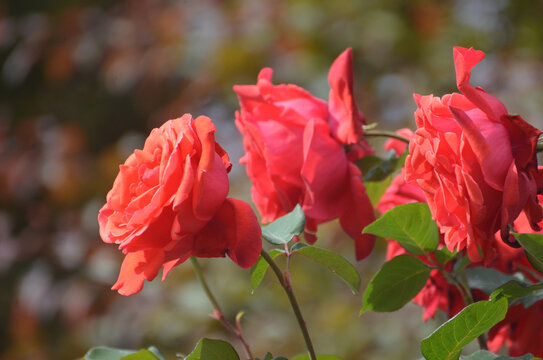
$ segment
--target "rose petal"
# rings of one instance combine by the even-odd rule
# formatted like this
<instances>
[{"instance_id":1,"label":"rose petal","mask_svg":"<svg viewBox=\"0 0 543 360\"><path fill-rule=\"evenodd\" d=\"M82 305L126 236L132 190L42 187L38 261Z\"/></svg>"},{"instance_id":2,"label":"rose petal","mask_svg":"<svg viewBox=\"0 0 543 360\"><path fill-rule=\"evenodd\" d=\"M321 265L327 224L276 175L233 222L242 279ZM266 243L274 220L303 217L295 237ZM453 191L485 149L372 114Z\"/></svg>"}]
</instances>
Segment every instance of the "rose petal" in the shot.
<instances>
[{"instance_id":1,"label":"rose petal","mask_svg":"<svg viewBox=\"0 0 543 360\"><path fill-rule=\"evenodd\" d=\"M472 102L479 108L486 113L489 118L495 122L499 122L502 116L507 115L507 111L504 105L497 99L493 96L488 94L479 88L475 89L468 83L471 75L470 70L484 58L485 54L481 51L475 50L472 48L468 49L460 47L455 47L453 51L457 82L458 89Z\"/></svg>"},{"instance_id":2,"label":"rose petal","mask_svg":"<svg viewBox=\"0 0 543 360\"><path fill-rule=\"evenodd\" d=\"M127 254L122 264L118 279L111 289L116 290L122 295L132 295L142 290L144 280L151 281L155 278L162 265L163 259L163 252L159 249L148 249Z\"/></svg>"},{"instance_id":3,"label":"rose petal","mask_svg":"<svg viewBox=\"0 0 543 360\"><path fill-rule=\"evenodd\" d=\"M341 143L350 145L358 143L362 138L362 126L365 122L364 116L359 113L354 100L353 81L353 60L352 49L348 48L336 58L331 67L329 73L328 78L331 89L329 95L329 105L328 103L329 116L328 120L333 136Z\"/></svg>"},{"instance_id":4,"label":"rose petal","mask_svg":"<svg viewBox=\"0 0 543 360\"><path fill-rule=\"evenodd\" d=\"M261 231L256 216L248 204L240 200L228 198L219 209L216 213L214 218L196 235L192 252L193 256L206 257L219 257L228 254L236 264L243 268L249 268L257 261L261 250Z\"/></svg>"},{"instance_id":5,"label":"rose petal","mask_svg":"<svg viewBox=\"0 0 543 360\"><path fill-rule=\"evenodd\" d=\"M361 234L364 228L375 220L375 216L372 205L362 182L360 172L354 164L349 164L350 176L350 187L351 201L350 205L346 207L345 213L340 216L340 223L345 232L355 241L355 255L357 260L361 260L367 257L372 251L375 241L375 236L370 234Z\"/></svg>"}]
</instances>

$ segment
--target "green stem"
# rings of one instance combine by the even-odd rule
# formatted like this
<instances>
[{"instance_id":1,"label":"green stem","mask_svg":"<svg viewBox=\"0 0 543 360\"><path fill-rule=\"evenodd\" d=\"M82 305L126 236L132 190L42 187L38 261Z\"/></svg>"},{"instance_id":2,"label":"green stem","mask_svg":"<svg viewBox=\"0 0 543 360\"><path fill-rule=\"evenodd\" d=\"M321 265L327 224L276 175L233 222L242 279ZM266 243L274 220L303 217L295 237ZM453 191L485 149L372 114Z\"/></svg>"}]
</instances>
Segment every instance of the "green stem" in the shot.
<instances>
[{"instance_id":1,"label":"green stem","mask_svg":"<svg viewBox=\"0 0 543 360\"><path fill-rule=\"evenodd\" d=\"M455 276L451 276L451 277L464 298L464 302L468 305L475 303L474 299L471 293L465 273L464 268L461 268L457 270L460 277L459 281ZM481 350L488 350L486 336L484 332L477 338L479 346Z\"/></svg>"},{"instance_id":2,"label":"green stem","mask_svg":"<svg viewBox=\"0 0 543 360\"><path fill-rule=\"evenodd\" d=\"M539 138L537 144L536 148L536 152L543 152L543 137L541 138Z\"/></svg>"},{"instance_id":3,"label":"green stem","mask_svg":"<svg viewBox=\"0 0 543 360\"><path fill-rule=\"evenodd\" d=\"M316 360L316 356L310 336L304 319L297 301L293 292L292 287L290 283L284 275L281 270L275 262L269 255L265 250L261 250L261 255L264 259L270 266L275 274L286 293L299 325L302 332L305 343L309 354L310 360Z\"/></svg>"},{"instance_id":4,"label":"green stem","mask_svg":"<svg viewBox=\"0 0 543 360\"><path fill-rule=\"evenodd\" d=\"M445 277L457 287L463 297L464 301L467 305L473 304L475 302L471 293L468 283L467 278L463 269L470 263L468 262L463 263L457 271L461 278L459 281L456 276L450 273L444 268L442 264L433 260L430 256L426 255L427 259L432 263L436 265L437 267ZM487 345L487 341L484 333L477 338L479 346L481 350L488 350ZM460 261L464 261L463 259Z\"/></svg>"},{"instance_id":5,"label":"green stem","mask_svg":"<svg viewBox=\"0 0 543 360\"><path fill-rule=\"evenodd\" d=\"M212 317L222 323L225 328L237 337L242 344L245 352L248 359L253 360L254 358L251 353L249 345L245 342L239 323L237 327L235 327L225 318L223 313L217 300L211 291L203 275L200 265L195 257L190 257L191 262L195 273L205 293L209 300L212 304L214 308L214 312Z\"/></svg>"},{"instance_id":6,"label":"green stem","mask_svg":"<svg viewBox=\"0 0 543 360\"><path fill-rule=\"evenodd\" d=\"M212 293L204 277L200 266L196 258L194 257L190 257L191 262L193 266L195 273L206 295L216 310L222 313L220 306L218 302Z\"/></svg>"},{"instance_id":7,"label":"green stem","mask_svg":"<svg viewBox=\"0 0 543 360\"><path fill-rule=\"evenodd\" d=\"M410 140L407 138L392 132L380 130L368 130L364 132L364 136L369 137L387 137L396 139L404 142L408 144L409 144Z\"/></svg>"}]
</instances>

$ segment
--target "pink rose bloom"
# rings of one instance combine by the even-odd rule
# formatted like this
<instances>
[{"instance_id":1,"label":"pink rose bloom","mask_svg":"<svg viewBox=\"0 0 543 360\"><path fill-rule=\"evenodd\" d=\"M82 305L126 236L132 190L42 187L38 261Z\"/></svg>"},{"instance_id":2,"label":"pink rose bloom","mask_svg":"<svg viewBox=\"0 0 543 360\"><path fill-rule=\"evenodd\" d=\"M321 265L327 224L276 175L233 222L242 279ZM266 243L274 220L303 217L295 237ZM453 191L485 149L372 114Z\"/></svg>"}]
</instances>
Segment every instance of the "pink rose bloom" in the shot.
<instances>
[{"instance_id":1,"label":"pink rose bloom","mask_svg":"<svg viewBox=\"0 0 543 360\"><path fill-rule=\"evenodd\" d=\"M261 250L261 231L256 216L248 203L239 200L226 197L229 189L227 173L231 167L227 154L215 141L215 127L209 118L201 116L194 120L191 115L186 114L180 118L168 121L158 129L154 129L146 140L143 150L135 150L120 167L120 171L107 197L107 202L100 211L98 218L101 238L105 243L116 243L125 255L118 280L112 288L121 294L130 295L140 291L145 280L152 281L163 266L163 280L170 270L191 256L202 257L223 257L227 255L242 268L250 268L257 260Z\"/></svg>"},{"instance_id":2,"label":"pink rose bloom","mask_svg":"<svg viewBox=\"0 0 543 360\"><path fill-rule=\"evenodd\" d=\"M295 85L272 85L272 69L266 68L259 73L257 85L238 85L233 87L239 98L241 110L236 113L236 124L244 138L245 156L240 161L247 166L247 172L252 181L252 197L265 222L269 222L291 211L298 204L302 204L306 217L306 240L312 244L316 239L315 233L319 224L338 218L345 232L355 240L356 259L366 258L373 248L374 236L361 233L364 227L375 219L373 209L361 179L361 172L352 162L373 151L362 138L362 126L366 121L356 108L353 97L352 53L348 48L334 62L328 75L331 87L329 104L315 97L305 90Z\"/></svg>"},{"instance_id":3,"label":"pink rose bloom","mask_svg":"<svg viewBox=\"0 0 543 360\"><path fill-rule=\"evenodd\" d=\"M406 181L417 185L423 190L433 216L444 236L445 243L449 249L466 250L470 260L477 261L491 259L497 246L494 235L499 230L504 241L511 242L508 227L524 209L531 224L536 224L543 219L543 212L536 199L538 189L537 182L540 176L537 170L536 148L538 136L542 133L524 121L520 116L510 115L500 101L480 88L474 88L469 84L470 70L485 57L483 52L455 46L454 51L457 85L461 93L448 94L441 97L414 95L418 107L415 113L417 129L409 147L410 153L406 161Z\"/></svg>"}]
</instances>

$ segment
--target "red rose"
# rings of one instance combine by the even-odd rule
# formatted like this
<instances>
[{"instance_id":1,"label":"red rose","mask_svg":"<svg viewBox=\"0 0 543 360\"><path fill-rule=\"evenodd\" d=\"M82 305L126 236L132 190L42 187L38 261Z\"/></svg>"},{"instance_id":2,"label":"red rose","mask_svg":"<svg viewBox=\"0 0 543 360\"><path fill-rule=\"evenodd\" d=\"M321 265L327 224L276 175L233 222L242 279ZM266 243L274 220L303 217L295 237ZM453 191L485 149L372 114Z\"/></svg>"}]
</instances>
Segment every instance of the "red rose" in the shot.
<instances>
[{"instance_id":1,"label":"red rose","mask_svg":"<svg viewBox=\"0 0 543 360\"><path fill-rule=\"evenodd\" d=\"M243 135L246 154L240 161L247 165L247 172L253 183L252 197L261 214L264 222L272 221L293 209L296 204L301 204L306 215L306 240L312 244L316 239L314 234L318 224L338 218L344 230L354 239L357 260L366 257L373 247L374 236L360 233L364 227L374 220L373 209L362 183L360 170L351 162L372 151L362 139L362 125L366 121L356 108L353 98L352 51L348 49L337 58L330 70L329 79L331 87L329 103L324 102L303 89L294 85L272 85L272 69L266 68L259 73L257 85L234 86L240 102L241 111L236 114L236 125Z\"/></svg>"},{"instance_id":2,"label":"red rose","mask_svg":"<svg viewBox=\"0 0 543 360\"><path fill-rule=\"evenodd\" d=\"M513 306L509 309L505 319L492 328L489 332L488 346L491 351L498 352L503 345L507 346L510 356L520 356L530 352L536 356L543 356L543 344L539 339L543 338L543 329L540 325L540 319L543 314L543 300L540 300L527 309L520 305ZM450 319L463 309L466 305L460 291L444 277L439 270L433 269L423 289L411 300L416 304L424 308L423 318L424 322L434 317L436 310L443 310ZM497 240L496 252L492 260L486 264L482 262L472 263L468 267L488 266L507 274L521 272L528 279L536 283L540 282L533 275L534 271L524 253L523 249L510 247ZM413 202L425 202L422 191L416 186L406 183L402 174L397 175L376 208L382 213L398 205ZM516 232L533 232L525 211L514 222L513 226ZM387 260L408 252L395 241L388 240ZM480 290L474 290L474 294L479 301L488 298ZM415 256L426 264L433 265L427 256ZM451 261L444 265L448 272L452 270L454 263ZM443 236L440 236L440 246L443 246ZM541 195L537 198L543 200Z\"/></svg>"},{"instance_id":3,"label":"red rose","mask_svg":"<svg viewBox=\"0 0 543 360\"><path fill-rule=\"evenodd\" d=\"M456 47L453 52L457 76L457 86L461 93L448 94L440 97L414 95L418 107L415 113L417 129L409 147L410 153L406 161L406 180L421 187L426 197L434 218L445 236L444 241L449 249L465 250L472 261L491 258L497 247L494 235L500 229L503 241L509 241L509 227L524 208L532 224L539 222L543 217L543 212L536 199L537 190L536 179L539 175L537 171L536 148L538 136L542 133L524 121L520 116L510 115L500 101L480 88L473 88L469 83L470 71L484 56L484 52Z\"/></svg>"},{"instance_id":4,"label":"red rose","mask_svg":"<svg viewBox=\"0 0 543 360\"><path fill-rule=\"evenodd\" d=\"M226 197L229 189L227 174L231 166L227 154L215 141L214 134L216 130L209 118L201 116L194 120L188 113L180 118L168 121L158 129L154 129L146 140L143 150L136 150L120 167L120 171L107 198L107 202L99 213L100 234L104 242L117 244L126 256L123 262L118 280L112 288L125 296L141 291L144 279L150 281L155 278L160 268L164 266L163 279L175 267L191 256L204 257L223 257L227 254L235 263L244 268L252 266L258 258L261 250L261 232L256 216L248 204L242 201Z\"/></svg>"}]
</instances>

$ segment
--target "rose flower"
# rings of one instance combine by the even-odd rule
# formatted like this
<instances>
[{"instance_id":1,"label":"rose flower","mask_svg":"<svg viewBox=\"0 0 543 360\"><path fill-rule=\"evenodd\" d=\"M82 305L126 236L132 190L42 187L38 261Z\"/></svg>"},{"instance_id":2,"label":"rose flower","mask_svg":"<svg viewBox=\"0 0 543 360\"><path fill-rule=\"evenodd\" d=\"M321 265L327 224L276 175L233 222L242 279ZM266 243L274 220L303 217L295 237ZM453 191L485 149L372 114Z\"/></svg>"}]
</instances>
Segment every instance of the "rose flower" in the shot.
<instances>
[{"instance_id":1,"label":"rose flower","mask_svg":"<svg viewBox=\"0 0 543 360\"><path fill-rule=\"evenodd\" d=\"M123 164L112 188L107 195L107 202L100 211L98 218L101 238L108 243L116 243L125 255L118 280L112 288L125 296L139 292L142 288L144 280L152 281L163 266L163 280L170 270L191 256L202 257L223 257L227 255L242 268L247 268L255 264L261 250L261 231L256 216L249 205L242 201L226 197L229 189L227 173L231 167L227 154L215 141L214 134L216 130L210 119L204 116L193 119L191 115L185 114L180 118L168 121L158 129L154 129L146 140L143 150L136 150Z\"/></svg>"},{"instance_id":2,"label":"rose flower","mask_svg":"<svg viewBox=\"0 0 543 360\"><path fill-rule=\"evenodd\" d=\"M508 114L506 109L500 101L480 88L474 88L469 84L470 70L483 59L484 53L476 50L454 47L457 86L461 93L448 94L441 97L414 95L418 107L415 113L417 129L409 147L410 153L406 161L406 180L419 186L423 191L435 220L444 236L445 243L449 249L466 250L470 260L490 262L495 254L497 245L494 235L499 230L503 241L516 245L509 235L509 227L523 209L536 230L543 217L543 212L537 201L537 182L540 176L537 170L536 148L538 136L542 133L524 121L520 116Z\"/></svg>"},{"instance_id":3,"label":"rose flower","mask_svg":"<svg viewBox=\"0 0 543 360\"><path fill-rule=\"evenodd\" d=\"M239 98L241 110L236 113L236 124L244 138L245 155L241 160L247 167L247 172L252 181L252 197L265 222L269 222L289 212L299 203L303 207L306 217L305 239L310 243L314 243L317 225L337 218L347 234L355 240L356 259L366 258L373 248L374 236L361 233L364 227L375 219L373 209L362 182L361 173L353 162L373 150L362 139L362 129L365 119L356 108L353 97L352 51L348 48L334 62L329 72L330 94L329 104L313 96L305 90L295 85L272 85L272 69L266 68L259 73L257 85L238 85L233 87Z\"/></svg>"},{"instance_id":4,"label":"rose flower","mask_svg":"<svg viewBox=\"0 0 543 360\"><path fill-rule=\"evenodd\" d=\"M503 345L507 346L510 356L520 356L530 352L536 356L543 356L543 344L539 339L543 338L543 328L539 326L541 317L543 313L543 299L526 308L522 305L511 306L505 318L490 330L488 334L488 346L491 351L498 352ZM444 311L450 319L459 312L467 305L460 291L437 269L433 269L425 285L412 301L416 304L424 308L423 318L424 322L433 317L438 309ZM525 255L523 249L509 247L501 241L496 241L496 255L490 263L479 262L468 265L468 267L484 266L493 268L503 273L509 274L520 272L529 280L538 283L538 279L533 276L534 270ZM396 176L378 204L377 209L382 213L399 205L414 202L426 202L423 191L415 185L406 183L403 172ZM533 232L525 212L522 212L514 222L513 227L516 232L526 233ZM387 260L407 252L398 242L388 239ZM487 299L487 295L477 289L472 289L472 294L475 299L482 300ZM433 265L430 259L436 260L432 253L427 256L415 256L426 264ZM450 261L443 265L447 271L452 271L455 261ZM441 235L439 247L443 246L443 235ZM538 195L540 202L543 197Z\"/></svg>"}]
</instances>

